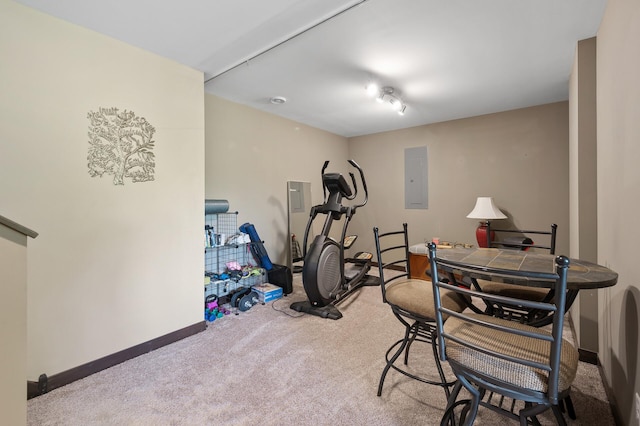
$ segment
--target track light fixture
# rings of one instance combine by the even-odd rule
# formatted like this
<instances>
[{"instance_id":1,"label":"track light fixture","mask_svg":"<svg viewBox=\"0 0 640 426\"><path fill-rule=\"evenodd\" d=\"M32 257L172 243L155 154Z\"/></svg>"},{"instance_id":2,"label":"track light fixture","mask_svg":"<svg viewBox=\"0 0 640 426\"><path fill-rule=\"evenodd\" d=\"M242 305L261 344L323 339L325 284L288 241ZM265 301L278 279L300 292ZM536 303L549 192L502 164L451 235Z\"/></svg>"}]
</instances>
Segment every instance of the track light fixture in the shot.
<instances>
[{"instance_id":1,"label":"track light fixture","mask_svg":"<svg viewBox=\"0 0 640 426\"><path fill-rule=\"evenodd\" d=\"M365 87L365 89L370 96L375 98L377 102L382 103L387 102L391 107L394 110L400 115L404 115L406 110L406 106L400 98L395 92L394 88L390 86L385 86L380 88L376 83L370 81Z\"/></svg>"}]
</instances>

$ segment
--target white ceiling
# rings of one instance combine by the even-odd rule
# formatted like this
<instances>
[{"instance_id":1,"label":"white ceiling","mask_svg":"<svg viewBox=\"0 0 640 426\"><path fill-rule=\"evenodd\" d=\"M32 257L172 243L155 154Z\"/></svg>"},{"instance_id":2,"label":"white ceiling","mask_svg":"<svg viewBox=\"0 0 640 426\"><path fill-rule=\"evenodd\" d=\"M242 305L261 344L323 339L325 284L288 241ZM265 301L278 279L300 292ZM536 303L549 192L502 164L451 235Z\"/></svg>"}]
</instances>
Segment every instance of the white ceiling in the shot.
<instances>
[{"instance_id":1,"label":"white ceiling","mask_svg":"<svg viewBox=\"0 0 640 426\"><path fill-rule=\"evenodd\" d=\"M205 72L205 92L347 137L403 128L560 101L568 99L568 82L577 41L595 36L604 11L606 0L263 0L55 0L16 0L19 2ZM366 95L364 87L371 78L383 85L393 86L407 105L406 115L401 116ZM269 99L274 96L284 96L288 101L282 105L270 104Z\"/></svg>"}]
</instances>

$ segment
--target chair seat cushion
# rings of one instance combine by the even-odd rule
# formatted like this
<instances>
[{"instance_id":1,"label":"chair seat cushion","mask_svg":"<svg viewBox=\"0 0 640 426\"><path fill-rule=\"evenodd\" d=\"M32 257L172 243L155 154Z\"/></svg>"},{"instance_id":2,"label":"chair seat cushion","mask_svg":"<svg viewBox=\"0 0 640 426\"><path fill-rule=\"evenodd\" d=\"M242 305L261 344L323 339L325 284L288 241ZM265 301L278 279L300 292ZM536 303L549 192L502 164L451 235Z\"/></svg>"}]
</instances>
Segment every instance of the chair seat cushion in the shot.
<instances>
[{"instance_id":1,"label":"chair seat cushion","mask_svg":"<svg viewBox=\"0 0 640 426\"><path fill-rule=\"evenodd\" d=\"M418 279L405 279L389 283L386 288L386 299L389 304L394 305L401 309L428 319L435 320L435 312L433 291L431 282ZM443 306L453 311L460 312L465 309L466 305L464 301L458 294L444 290L441 293Z\"/></svg>"},{"instance_id":2,"label":"chair seat cushion","mask_svg":"<svg viewBox=\"0 0 640 426\"><path fill-rule=\"evenodd\" d=\"M444 333L472 342L489 351L497 352L542 363L548 362L550 347L550 342L491 329L461 320L451 316L444 325ZM447 340L446 355L449 360L464 366L469 369L495 378L501 381L517 386L542 392L547 392L548 375L546 371L523 365L491 356L478 351ZM559 386L559 393L569 388L575 378L578 364L578 352L571 343L563 338L560 363ZM545 330L518 323L481 314L473 314L469 316L480 318L485 321L504 325L508 327L550 334Z\"/></svg>"},{"instance_id":3,"label":"chair seat cushion","mask_svg":"<svg viewBox=\"0 0 640 426\"><path fill-rule=\"evenodd\" d=\"M491 281L477 280L479 285L483 292L491 294L535 301L543 301L549 292L549 288L539 288L513 284L509 284Z\"/></svg>"}]
</instances>

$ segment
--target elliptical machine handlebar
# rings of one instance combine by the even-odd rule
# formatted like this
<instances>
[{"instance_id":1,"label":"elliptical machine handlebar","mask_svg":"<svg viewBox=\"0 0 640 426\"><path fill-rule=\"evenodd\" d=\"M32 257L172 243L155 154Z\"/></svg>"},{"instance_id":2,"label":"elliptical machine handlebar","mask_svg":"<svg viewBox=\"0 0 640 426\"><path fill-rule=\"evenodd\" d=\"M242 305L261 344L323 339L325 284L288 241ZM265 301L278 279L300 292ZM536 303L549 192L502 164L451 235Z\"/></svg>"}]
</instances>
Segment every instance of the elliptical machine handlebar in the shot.
<instances>
[{"instance_id":1,"label":"elliptical machine handlebar","mask_svg":"<svg viewBox=\"0 0 640 426\"><path fill-rule=\"evenodd\" d=\"M355 213L357 208L361 207L367 204L368 198L368 191L364 174L362 168L352 159L348 160L350 165L358 170L361 179L365 194L363 202L350 206L344 206L340 203L340 199L354 200L358 194L358 186L354 173L349 172L353 186L353 192L344 177L338 173L332 173L326 174L325 172L329 164L328 160L325 161L321 170L321 179L323 183L323 188L324 202L320 205L313 206L310 211L310 216L305 231L303 243L303 258L307 256L308 239L311 227L314 220L319 213L328 214L323 233L326 229L327 234L332 221L343 215L347 216L349 220ZM328 186L325 181L325 176L331 176Z\"/></svg>"},{"instance_id":2,"label":"elliptical machine handlebar","mask_svg":"<svg viewBox=\"0 0 640 426\"><path fill-rule=\"evenodd\" d=\"M352 211L367 204L368 198L368 191L364 174L362 169L353 159L348 160L349 164L358 170L363 186L365 193L364 201L360 204L357 204L351 207ZM350 171L349 173L354 190L352 194L343 194L344 198L350 201L355 199L359 193L358 188L357 181L354 174ZM321 172L321 181L323 181L326 170L329 164L329 160L326 160L323 165ZM328 202L327 193L327 187L323 185L323 192L324 202L327 203Z\"/></svg>"},{"instance_id":3,"label":"elliptical machine handlebar","mask_svg":"<svg viewBox=\"0 0 640 426\"><path fill-rule=\"evenodd\" d=\"M354 210L367 204L368 200L368 191L364 174L362 168L353 160L351 159L347 161L355 168L359 171L360 177L362 182L365 195L364 201L360 204L353 206ZM351 172L350 174L354 184L355 194L357 194L357 189L354 176ZM355 198L355 196L351 199Z\"/></svg>"},{"instance_id":4,"label":"elliptical machine handlebar","mask_svg":"<svg viewBox=\"0 0 640 426\"><path fill-rule=\"evenodd\" d=\"M357 183L355 179L355 175L353 173L349 172L354 190L353 194L349 196L345 196L346 199L348 200L352 200L356 198L358 191Z\"/></svg>"},{"instance_id":5,"label":"elliptical machine handlebar","mask_svg":"<svg viewBox=\"0 0 640 426\"><path fill-rule=\"evenodd\" d=\"M326 169L328 167L329 161L330 160L326 160L323 165L323 166L321 170L321 182L323 181L323 177ZM323 184L323 198L325 201L326 203L327 199L327 196L326 191L327 193L327 189Z\"/></svg>"}]
</instances>

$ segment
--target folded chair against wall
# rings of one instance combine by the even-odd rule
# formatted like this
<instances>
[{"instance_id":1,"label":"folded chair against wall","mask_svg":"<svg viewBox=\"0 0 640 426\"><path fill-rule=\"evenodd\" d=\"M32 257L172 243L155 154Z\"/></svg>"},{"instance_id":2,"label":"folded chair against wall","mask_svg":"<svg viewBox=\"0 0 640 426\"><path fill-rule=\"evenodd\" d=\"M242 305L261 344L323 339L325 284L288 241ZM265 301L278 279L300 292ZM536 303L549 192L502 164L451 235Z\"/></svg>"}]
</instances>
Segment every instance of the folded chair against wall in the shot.
<instances>
[{"instance_id":1,"label":"folded chair against wall","mask_svg":"<svg viewBox=\"0 0 640 426\"><path fill-rule=\"evenodd\" d=\"M457 410L461 411L460 424L472 425L480 405L510 417L519 419L521 425L527 425L528 418L536 421L535 416L551 408L559 425L566 425L557 403L569 395L571 385L575 377L578 364L578 352L562 335L566 298L566 276L570 260L562 255L556 258L555 273L540 273L481 267L438 259L435 245L429 245L437 329L438 347L441 360L448 361L458 381L451 393L441 425L449 423ZM454 286L440 280L441 271L452 271L463 276L490 278L498 276L511 280L521 279L548 282L556 288L553 299L547 302L539 302L496 295L487 295L492 301L535 309L546 310L553 313L551 331L467 310L462 313L448 309L442 302L443 293L449 298L452 291L468 297L476 294L466 287ZM501 404L494 404L492 398L482 399L486 392L494 393L520 401L524 401L524 407L516 413L503 408ZM471 400L456 401L462 386L471 393Z\"/></svg>"},{"instance_id":2,"label":"folded chair against wall","mask_svg":"<svg viewBox=\"0 0 640 426\"><path fill-rule=\"evenodd\" d=\"M409 249L407 226L404 222L402 230L382 233L374 226L374 235L383 301L390 306L394 315L405 327L404 336L392 345L385 354L386 364L380 379L377 396L381 395L385 377L391 368L415 380L443 387L447 396L452 383L446 381L437 353L434 336L435 326L435 310L433 301L432 284L428 281L410 278ZM404 352L404 366L408 365L409 350L415 341L428 343L432 345L436 365L439 375L439 381L429 379L407 371L406 367L399 366L396 362ZM458 312L464 309L465 303L454 294L444 291L442 304L450 310Z\"/></svg>"}]
</instances>

